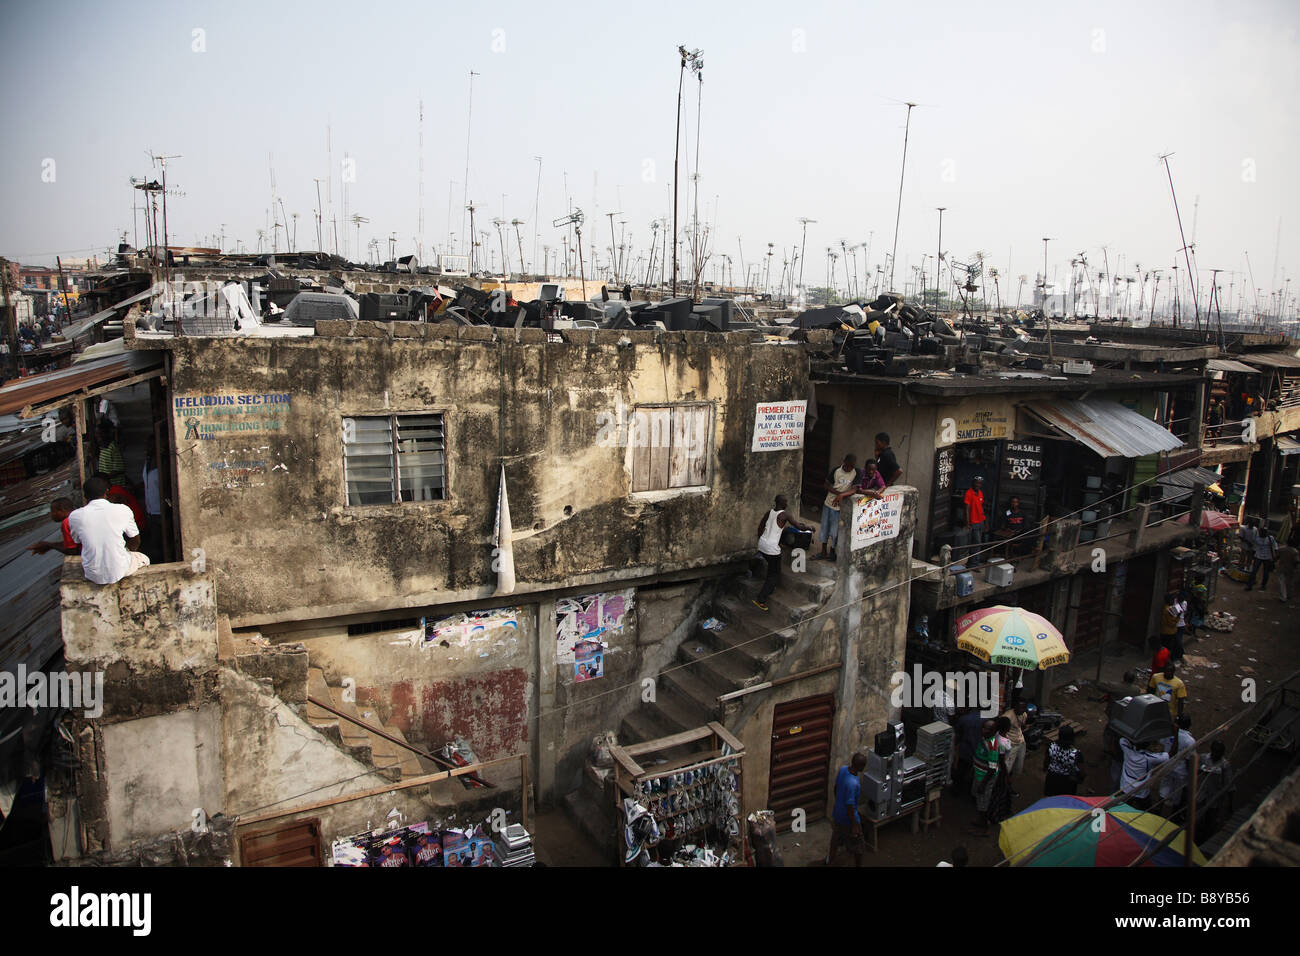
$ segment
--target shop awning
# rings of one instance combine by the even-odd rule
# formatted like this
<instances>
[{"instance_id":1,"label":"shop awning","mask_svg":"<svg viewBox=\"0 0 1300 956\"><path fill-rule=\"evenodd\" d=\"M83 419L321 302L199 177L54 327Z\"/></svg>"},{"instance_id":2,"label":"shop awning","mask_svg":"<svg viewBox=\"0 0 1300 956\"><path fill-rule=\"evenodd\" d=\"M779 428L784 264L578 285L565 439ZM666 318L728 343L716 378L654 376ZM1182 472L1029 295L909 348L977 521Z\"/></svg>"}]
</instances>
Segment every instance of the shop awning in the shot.
<instances>
[{"instance_id":1,"label":"shop awning","mask_svg":"<svg viewBox=\"0 0 1300 956\"><path fill-rule=\"evenodd\" d=\"M1300 370L1300 357L1286 352L1278 351L1276 352L1244 353L1239 357L1242 361L1251 365L1273 368Z\"/></svg>"},{"instance_id":2,"label":"shop awning","mask_svg":"<svg viewBox=\"0 0 1300 956\"><path fill-rule=\"evenodd\" d=\"M1239 361L1228 359L1210 359L1206 366L1208 371L1244 373L1247 374L1260 374L1259 369L1254 368Z\"/></svg>"},{"instance_id":3,"label":"shop awning","mask_svg":"<svg viewBox=\"0 0 1300 956\"><path fill-rule=\"evenodd\" d=\"M1276 442L1278 451L1281 455L1286 456L1300 454L1300 441L1287 436L1279 436Z\"/></svg>"},{"instance_id":4,"label":"shop awning","mask_svg":"<svg viewBox=\"0 0 1300 956\"><path fill-rule=\"evenodd\" d=\"M1026 409L1063 435L1084 445L1102 457L1136 458L1182 447L1183 442L1161 425L1116 402L1098 399L1074 401L1067 400L1028 403Z\"/></svg>"}]
</instances>

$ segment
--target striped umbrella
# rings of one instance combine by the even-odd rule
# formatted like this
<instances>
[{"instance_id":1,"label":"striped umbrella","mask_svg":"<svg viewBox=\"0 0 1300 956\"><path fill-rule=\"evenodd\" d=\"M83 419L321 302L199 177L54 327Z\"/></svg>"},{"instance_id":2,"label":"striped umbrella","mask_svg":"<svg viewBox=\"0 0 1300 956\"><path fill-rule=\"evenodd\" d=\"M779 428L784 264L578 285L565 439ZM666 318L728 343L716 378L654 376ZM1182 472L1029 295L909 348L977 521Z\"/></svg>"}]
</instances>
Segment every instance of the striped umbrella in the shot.
<instances>
[{"instance_id":1,"label":"striped umbrella","mask_svg":"<svg viewBox=\"0 0 1300 956\"><path fill-rule=\"evenodd\" d=\"M1163 817L1120 804L1098 813L1092 811L1109 801L1107 797L1083 797L1068 795L1041 799L1023 811L1001 823L998 845L1011 865L1052 866L1126 867L1147 854L1180 828ZM1184 838L1180 834L1166 846L1154 852L1139 865L1145 866L1182 866ZM1193 846L1193 864L1200 866L1208 862L1200 850ZM1087 822L1076 826L1068 835L1055 838L1060 831L1078 823L1081 815L1090 817ZM1030 859L1041 848L1042 853Z\"/></svg>"},{"instance_id":2,"label":"striped umbrella","mask_svg":"<svg viewBox=\"0 0 1300 956\"><path fill-rule=\"evenodd\" d=\"M958 647L991 664L1029 669L1043 669L1067 662L1071 656L1060 632L1042 616L1019 608L999 605L970 612L958 620L956 630Z\"/></svg>"}]
</instances>

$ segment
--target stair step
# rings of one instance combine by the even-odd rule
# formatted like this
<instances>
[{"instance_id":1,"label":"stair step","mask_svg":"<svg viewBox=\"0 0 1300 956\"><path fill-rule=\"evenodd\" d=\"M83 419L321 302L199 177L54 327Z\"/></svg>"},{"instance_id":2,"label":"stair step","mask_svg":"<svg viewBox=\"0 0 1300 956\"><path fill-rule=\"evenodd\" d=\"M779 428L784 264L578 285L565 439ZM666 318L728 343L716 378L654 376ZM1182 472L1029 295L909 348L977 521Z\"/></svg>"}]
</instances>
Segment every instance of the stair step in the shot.
<instances>
[{"instance_id":1,"label":"stair step","mask_svg":"<svg viewBox=\"0 0 1300 956\"><path fill-rule=\"evenodd\" d=\"M561 801L566 813L577 827L582 832L597 846L613 860L616 841L616 815L612 801L598 800L583 786L563 796Z\"/></svg>"},{"instance_id":2,"label":"stair step","mask_svg":"<svg viewBox=\"0 0 1300 956\"><path fill-rule=\"evenodd\" d=\"M338 723L339 731L344 746L363 759L369 760L371 750L370 737L364 730L351 721L339 719ZM329 686L329 695L335 709L348 716L360 719L356 707L351 703L344 700L342 688Z\"/></svg>"},{"instance_id":3,"label":"stair step","mask_svg":"<svg viewBox=\"0 0 1300 956\"><path fill-rule=\"evenodd\" d=\"M398 764L403 778L413 777L422 775L424 771L418 755L411 751L395 748L399 756ZM387 733L401 741L408 742L400 729L394 726L382 727Z\"/></svg>"},{"instance_id":4,"label":"stair step","mask_svg":"<svg viewBox=\"0 0 1300 956\"><path fill-rule=\"evenodd\" d=\"M309 698L325 701L331 699L330 689L327 683L322 669L313 667L308 669L308 680L307 689ZM339 721L337 717L309 700L306 706L306 717L308 722L319 729L338 725Z\"/></svg>"},{"instance_id":5,"label":"stair step","mask_svg":"<svg viewBox=\"0 0 1300 956\"><path fill-rule=\"evenodd\" d=\"M753 662L738 651L732 650L721 652L694 642L686 641L679 646L678 655L679 660L690 663L691 667L683 670L692 671L716 688L718 693L726 693L761 682L764 674L754 669Z\"/></svg>"},{"instance_id":6,"label":"stair step","mask_svg":"<svg viewBox=\"0 0 1300 956\"><path fill-rule=\"evenodd\" d=\"M763 616L773 622L769 627L782 627L798 623L821 610L823 605L809 601L805 596L792 591L783 583L776 588L766 601L769 607L769 612L763 612L751 603L756 597L762 586L762 581L740 579L737 598Z\"/></svg>"},{"instance_id":7,"label":"stair step","mask_svg":"<svg viewBox=\"0 0 1300 956\"><path fill-rule=\"evenodd\" d=\"M369 731L363 730L370 743L371 751L371 762L381 769L399 766L401 759L395 746L385 738ZM372 710L360 711L360 719L371 726L382 729L382 723L378 714Z\"/></svg>"},{"instance_id":8,"label":"stair step","mask_svg":"<svg viewBox=\"0 0 1300 956\"><path fill-rule=\"evenodd\" d=\"M662 686L667 688L668 692L694 701L696 705L707 713L717 714L717 696L724 691L701 673L701 667L697 665L686 667L674 667L663 674L659 681ZM681 663L680 659L673 664Z\"/></svg>"},{"instance_id":9,"label":"stair step","mask_svg":"<svg viewBox=\"0 0 1300 956\"><path fill-rule=\"evenodd\" d=\"M767 668L783 655L786 645L782 637L762 631L755 631L742 626L733 626L720 631L703 631L695 644L703 644L714 650L727 653L732 659L743 658L751 668L759 672L766 672Z\"/></svg>"},{"instance_id":10,"label":"stair step","mask_svg":"<svg viewBox=\"0 0 1300 956\"><path fill-rule=\"evenodd\" d=\"M642 705L625 715L620 727L619 736L620 745L627 745L645 742L674 734L680 731L669 719L660 708Z\"/></svg>"}]
</instances>

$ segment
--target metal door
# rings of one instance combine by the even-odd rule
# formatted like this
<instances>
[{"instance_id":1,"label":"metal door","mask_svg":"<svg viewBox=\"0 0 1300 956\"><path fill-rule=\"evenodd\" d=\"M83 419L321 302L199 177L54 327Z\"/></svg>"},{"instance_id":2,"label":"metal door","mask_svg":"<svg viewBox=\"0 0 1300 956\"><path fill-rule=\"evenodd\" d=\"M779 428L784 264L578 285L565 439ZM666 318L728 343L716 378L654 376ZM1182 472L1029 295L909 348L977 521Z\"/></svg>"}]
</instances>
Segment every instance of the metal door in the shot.
<instances>
[{"instance_id":1,"label":"metal door","mask_svg":"<svg viewBox=\"0 0 1300 956\"><path fill-rule=\"evenodd\" d=\"M778 832L790 830L795 808L805 810L807 823L826 817L834 703L834 695L820 695L778 705L774 708L770 762L768 808L774 811Z\"/></svg>"}]
</instances>

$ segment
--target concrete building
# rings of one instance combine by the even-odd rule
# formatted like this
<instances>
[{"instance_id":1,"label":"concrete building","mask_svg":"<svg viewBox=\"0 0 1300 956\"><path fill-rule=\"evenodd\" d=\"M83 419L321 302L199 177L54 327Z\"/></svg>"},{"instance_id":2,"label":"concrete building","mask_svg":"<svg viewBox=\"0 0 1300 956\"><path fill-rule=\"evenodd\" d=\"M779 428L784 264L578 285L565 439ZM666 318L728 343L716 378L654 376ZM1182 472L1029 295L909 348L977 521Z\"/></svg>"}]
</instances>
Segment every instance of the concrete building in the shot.
<instances>
[{"instance_id":1,"label":"concrete building","mask_svg":"<svg viewBox=\"0 0 1300 956\"><path fill-rule=\"evenodd\" d=\"M62 587L68 668L106 673L105 712L79 725L84 771L55 804L88 851L109 858L167 837L197 808L209 819L265 815L316 789L337 797L387 779L409 782L436 768L392 740L429 753L460 739L479 761L504 760L487 779L514 798L552 802L580 787L592 735L619 727L624 740L723 717L756 753L745 794L754 806L768 802L766 769L774 708L802 697L833 696L812 789L824 800L833 752L855 747L889 717L888 677L901 661L916 492L898 491L892 537L869 552L844 552L840 577L786 585L773 598L783 631L762 646L718 637L711 660L699 662L702 617L723 613L754 550L754 525L778 492L796 498L802 472L801 425L796 419L783 449L755 451L760 408L800 401L807 391L809 345L748 334L501 330L440 325L322 322L308 339L136 335L128 322L128 346L164 356L175 494L172 517L183 564L157 566L105 589L85 583L70 558ZM462 813L486 798L448 784L404 790L412 813ZM327 839L377 811L361 800L310 814ZM505 549L495 534L503 466L512 533ZM718 696L773 679L782 689L721 706ZM597 641L598 660L575 661L574 642ZM660 705L646 715L646 680L663 683ZM157 760L158 747L200 754L202 760ZM512 558L515 584L504 586L498 572L504 557ZM136 800L168 809L146 817L128 806ZM319 759L289 753L304 738ZM689 678L660 674L696 663Z\"/></svg>"}]
</instances>

